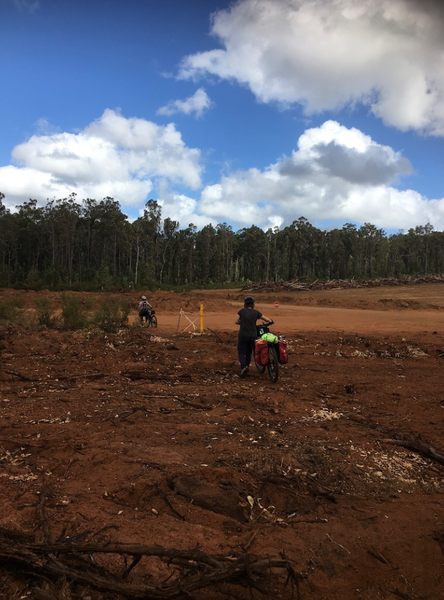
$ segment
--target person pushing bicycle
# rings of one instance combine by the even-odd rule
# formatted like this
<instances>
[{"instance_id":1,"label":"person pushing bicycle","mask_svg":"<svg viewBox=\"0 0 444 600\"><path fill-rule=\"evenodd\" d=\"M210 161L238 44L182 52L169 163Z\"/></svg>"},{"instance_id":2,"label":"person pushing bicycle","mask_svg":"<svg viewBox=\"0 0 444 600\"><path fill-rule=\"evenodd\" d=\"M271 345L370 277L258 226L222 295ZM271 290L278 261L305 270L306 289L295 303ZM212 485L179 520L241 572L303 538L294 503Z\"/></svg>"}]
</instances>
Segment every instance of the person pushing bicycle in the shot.
<instances>
[{"instance_id":1,"label":"person pushing bicycle","mask_svg":"<svg viewBox=\"0 0 444 600\"><path fill-rule=\"evenodd\" d=\"M139 318L141 323L147 322L150 319L152 306L148 301L145 295L143 295L139 303Z\"/></svg>"},{"instance_id":2,"label":"person pushing bicycle","mask_svg":"<svg viewBox=\"0 0 444 600\"><path fill-rule=\"evenodd\" d=\"M247 296L244 300L244 307L238 313L238 318L234 323L240 326L238 336L238 343L237 347L239 360L241 369L240 377L244 378L248 372L252 354L254 350L255 341L257 337L256 322L261 319L265 324L271 324L272 320L265 316L259 311L255 309L255 299L251 296Z\"/></svg>"}]
</instances>

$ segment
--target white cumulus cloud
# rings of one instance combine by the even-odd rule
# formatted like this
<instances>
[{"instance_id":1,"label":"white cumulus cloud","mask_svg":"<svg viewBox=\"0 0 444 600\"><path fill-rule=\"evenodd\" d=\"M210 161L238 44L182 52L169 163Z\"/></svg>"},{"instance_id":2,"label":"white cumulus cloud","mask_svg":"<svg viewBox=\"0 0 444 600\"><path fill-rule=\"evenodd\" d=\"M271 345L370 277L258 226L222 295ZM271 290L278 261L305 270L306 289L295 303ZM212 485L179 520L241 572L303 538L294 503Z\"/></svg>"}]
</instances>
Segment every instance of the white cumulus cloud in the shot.
<instances>
[{"instance_id":1,"label":"white cumulus cloud","mask_svg":"<svg viewBox=\"0 0 444 600\"><path fill-rule=\"evenodd\" d=\"M12 154L15 164L0 168L0 190L5 194L8 205L12 207L31 197L43 202L54 197L63 198L75 191L79 199L89 197L100 199L106 196L112 196L124 206L137 206L143 204L147 196L154 188L158 180L165 180L194 189L200 188L202 169L199 150L187 147L173 124L161 126L147 120L136 118L126 118L117 112L107 109L102 116L78 133L53 133L46 135L37 134L14 148Z\"/></svg>"},{"instance_id":2,"label":"white cumulus cloud","mask_svg":"<svg viewBox=\"0 0 444 600\"><path fill-rule=\"evenodd\" d=\"M264 169L253 168L229 173L214 184L203 187L201 179L200 150L188 148L173 125L161 126L142 119L127 119L115 111L107 110L100 118L78 133L55 133L34 136L13 149L15 164L0 167L0 191L5 194L4 204L11 209L32 197L42 204L48 199L68 197L74 191L79 199L113 197L121 203L123 212L142 210L148 197L156 198L162 206L162 216L178 221L182 228L193 222L199 229L208 223L230 222L236 228L256 225L264 228L289 225L302 215L318 227L328 222L340 225L349 222L360 224L368 222L385 229L407 229L430 222L437 229L444 230L444 199L427 199L412 189L401 190L396 187L403 177L412 173L413 169L408 159L391 147L380 144L356 128L348 128L333 120L326 121L322 126L308 129L302 134L290 156L282 156Z\"/></svg>"},{"instance_id":3,"label":"white cumulus cloud","mask_svg":"<svg viewBox=\"0 0 444 600\"><path fill-rule=\"evenodd\" d=\"M173 100L157 110L157 115L162 115L171 116L178 113L189 115L195 114L197 118L201 117L203 113L211 108L213 103L207 93L203 88L199 88L195 93L195 94L183 100Z\"/></svg>"},{"instance_id":4,"label":"white cumulus cloud","mask_svg":"<svg viewBox=\"0 0 444 600\"><path fill-rule=\"evenodd\" d=\"M444 136L444 58L443 11L432 1L416 2L409 0L240 0L228 8L214 14L211 32L223 47L187 56L182 60L179 78L197 78L209 75L236 81L249 87L261 102L277 102L284 106L299 104L303 106L307 114L340 108L358 103L366 105L386 123L402 130L412 129L439 136Z\"/></svg>"},{"instance_id":5,"label":"white cumulus cloud","mask_svg":"<svg viewBox=\"0 0 444 600\"><path fill-rule=\"evenodd\" d=\"M360 223L368 222L386 229L406 229L429 222L439 229L444 228L444 199L429 200L413 190L399 190L392 185L402 176L411 172L412 168L409 161L389 147L378 144L356 128L349 129L334 121L327 121L321 127L309 129L299 138L298 147L290 157L283 157L263 171L256 169L237 172L225 177L218 183L204 188L198 208L199 212L219 220L235 220L239 225L248 227L253 223L264 228L289 224L301 216L306 217L311 223L334 222L342 224L347 222Z\"/></svg>"},{"instance_id":6,"label":"white cumulus cloud","mask_svg":"<svg viewBox=\"0 0 444 600\"><path fill-rule=\"evenodd\" d=\"M210 217L203 215L198 212L198 201L184 194L178 192L170 188L167 181L164 180L159 183L158 189L159 195L159 203L162 209L162 217L171 219L179 223L180 228L185 228L192 223L199 229L211 222L214 226L218 223ZM140 209L140 216L143 216L143 209Z\"/></svg>"}]
</instances>

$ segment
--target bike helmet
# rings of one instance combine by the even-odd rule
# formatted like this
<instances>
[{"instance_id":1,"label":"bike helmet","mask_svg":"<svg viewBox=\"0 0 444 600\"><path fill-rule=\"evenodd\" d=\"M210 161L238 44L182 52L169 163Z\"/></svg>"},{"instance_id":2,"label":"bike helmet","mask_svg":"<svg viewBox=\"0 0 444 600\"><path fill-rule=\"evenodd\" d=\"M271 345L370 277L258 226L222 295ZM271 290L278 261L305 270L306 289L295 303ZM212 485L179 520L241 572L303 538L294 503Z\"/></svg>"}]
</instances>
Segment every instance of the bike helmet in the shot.
<instances>
[{"instance_id":1,"label":"bike helmet","mask_svg":"<svg viewBox=\"0 0 444 600\"><path fill-rule=\"evenodd\" d=\"M143 295L141 298L141 300L145 300L146 301L147 300L146 296Z\"/></svg>"},{"instance_id":2,"label":"bike helmet","mask_svg":"<svg viewBox=\"0 0 444 600\"><path fill-rule=\"evenodd\" d=\"M252 296L248 296L244 298L244 303L247 307L247 305L254 305L255 301L253 297Z\"/></svg>"}]
</instances>

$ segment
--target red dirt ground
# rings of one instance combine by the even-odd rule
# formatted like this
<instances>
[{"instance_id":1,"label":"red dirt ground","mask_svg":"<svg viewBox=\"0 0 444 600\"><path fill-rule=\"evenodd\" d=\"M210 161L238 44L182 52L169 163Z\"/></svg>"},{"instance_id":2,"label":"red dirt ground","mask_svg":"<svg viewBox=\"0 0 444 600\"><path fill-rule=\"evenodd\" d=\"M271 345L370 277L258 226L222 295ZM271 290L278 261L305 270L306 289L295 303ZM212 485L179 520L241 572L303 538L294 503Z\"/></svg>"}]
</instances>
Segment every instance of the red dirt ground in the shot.
<instances>
[{"instance_id":1,"label":"red dirt ground","mask_svg":"<svg viewBox=\"0 0 444 600\"><path fill-rule=\"evenodd\" d=\"M235 316L244 295L238 290L148 294L160 320L157 330L137 327L137 295L125 295L132 303L131 325L112 335L94 329L72 332L14 324L3 325L0 331L1 364L0 375L0 528L34 533L38 541L78 539L100 542L136 543L184 550L197 548L211 555L285 556L302 579L293 597L305 600L438 600L444 597L444 440L442 375L444 356L444 285L399 287L256 295L256 307L276 321L273 332L287 335L291 357L275 385L253 367L245 380L238 377ZM124 598L116 594L79 587L69 596L65 582L43 583L4 560L0 567L0 597L9 600L24 598ZM193 592L192 599L251 598L251 590L223 584ZM164 568L144 557L125 581L140 585L157 581ZM24 300L23 319L31 321L35 298L48 296L58 303L58 293L0 291L0 300L20 296ZM277 572L267 597L287 600L293 595L283 573ZM199 327L199 306L204 303L204 335L192 335L194 320Z\"/></svg>"}]
</instances>

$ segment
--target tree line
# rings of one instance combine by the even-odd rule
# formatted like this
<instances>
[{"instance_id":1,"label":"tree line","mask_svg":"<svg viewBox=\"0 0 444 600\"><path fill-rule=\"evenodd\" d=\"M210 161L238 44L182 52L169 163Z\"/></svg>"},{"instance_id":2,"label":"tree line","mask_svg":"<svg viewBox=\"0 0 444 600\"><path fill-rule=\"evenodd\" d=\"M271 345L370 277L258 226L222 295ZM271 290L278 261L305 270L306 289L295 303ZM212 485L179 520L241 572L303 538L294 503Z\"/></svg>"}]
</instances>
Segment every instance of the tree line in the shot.
<instances>
[{"instance_id":1,"label":"tree line","mask_svg":"<svg viewBox=\"0 0 444 600\"><path fill-rule=\"evenodd\" d=\"M275 281L329 279L363 279L444 273L444 232L437 231L428 224L390 235L368 222L359 227L351 223L327 231L316 228L301 216L286 227L263 230L255 225L235 231L225 223L214 226L209 224L199 230L192 224L180 229L179 222L162 216L161 206L156 200L148 199L141 217L131 223L121 209L119 202L109 196L99 201L88 198L79 203L74 193L66 198L48 201L44 207L33 198L10 211L3 204L4 195L0 193L0 286L63 289L155 288L177 286L197 286L241 284L247 281Z\"/></svg>"}]
</instances>

